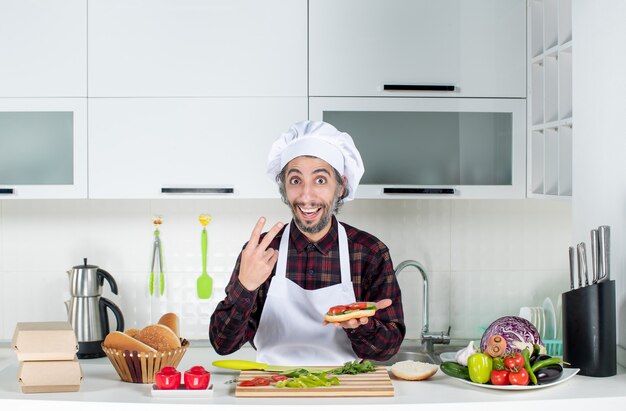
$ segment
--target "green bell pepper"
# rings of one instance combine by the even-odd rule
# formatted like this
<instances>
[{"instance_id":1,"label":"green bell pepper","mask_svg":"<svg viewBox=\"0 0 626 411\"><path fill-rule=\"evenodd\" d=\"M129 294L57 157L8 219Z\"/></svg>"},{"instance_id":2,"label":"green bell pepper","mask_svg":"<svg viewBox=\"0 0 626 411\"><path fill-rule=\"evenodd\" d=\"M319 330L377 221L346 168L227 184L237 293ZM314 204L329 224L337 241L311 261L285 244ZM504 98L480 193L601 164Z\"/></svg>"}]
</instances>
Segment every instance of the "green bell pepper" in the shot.
<instances>
[{"instance_id":1,"label":"green bell pepper","mask_svg":"<svg viewBox=\"0 0 626 411\"><path fill-rule=\"evenodd\" d=\"M468 357L468 368L469 374L471 381L481 384L487 383L490 379L490 375L493 367L493 362L492 357L486 354L480 353L475 353Z\"/></svg>"}]
</instances>

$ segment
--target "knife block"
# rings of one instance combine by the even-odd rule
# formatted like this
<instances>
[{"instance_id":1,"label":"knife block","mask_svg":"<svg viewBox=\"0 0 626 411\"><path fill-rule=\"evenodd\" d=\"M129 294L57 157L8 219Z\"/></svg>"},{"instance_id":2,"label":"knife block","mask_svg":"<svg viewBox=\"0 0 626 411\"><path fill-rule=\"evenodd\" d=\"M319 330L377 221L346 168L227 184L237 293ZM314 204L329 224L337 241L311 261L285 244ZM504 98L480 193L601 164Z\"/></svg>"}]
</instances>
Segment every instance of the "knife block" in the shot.
<instances>
[{"instance_id":1,"label":"knife block","mask_svg":"<svg viewBox=\"0 0 626 411\"><path fill-rule=\"evenodd\" d=\"M612 376L616 374L616 321L615 280L610 280L569 291L562 294L563 342L563 361L569 363L573 367L580 368L580 375L599 377Z\"/></svg>"}]
</instances>

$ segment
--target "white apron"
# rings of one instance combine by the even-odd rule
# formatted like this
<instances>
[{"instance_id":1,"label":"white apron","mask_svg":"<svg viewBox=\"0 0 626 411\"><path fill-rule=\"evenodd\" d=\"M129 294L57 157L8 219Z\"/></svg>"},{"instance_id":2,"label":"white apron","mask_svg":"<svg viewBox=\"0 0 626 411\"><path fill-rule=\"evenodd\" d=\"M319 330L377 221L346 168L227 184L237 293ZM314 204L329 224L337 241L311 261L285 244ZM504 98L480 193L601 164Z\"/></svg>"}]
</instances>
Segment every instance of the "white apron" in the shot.
<instances>
[{"instance_id":1,"label":"white apron","mask_svg":"<svg viewBox=\"0 0 626 411\"><path fill-rule=\"evenodd\" d=\"M340 366L346 362L357 359L344 329L322 324L324 315L330 307L355 302L355 297L350 272L347 236L342 224L337 223L338 227L339 250L341 273L341 283L315 290L305 290L286 277L286 271L290 224L285 227L280 244L275 276L271 282L254 341L257 351L257 361L273 365L298 366Z\"/></svg>"}]
</instances>

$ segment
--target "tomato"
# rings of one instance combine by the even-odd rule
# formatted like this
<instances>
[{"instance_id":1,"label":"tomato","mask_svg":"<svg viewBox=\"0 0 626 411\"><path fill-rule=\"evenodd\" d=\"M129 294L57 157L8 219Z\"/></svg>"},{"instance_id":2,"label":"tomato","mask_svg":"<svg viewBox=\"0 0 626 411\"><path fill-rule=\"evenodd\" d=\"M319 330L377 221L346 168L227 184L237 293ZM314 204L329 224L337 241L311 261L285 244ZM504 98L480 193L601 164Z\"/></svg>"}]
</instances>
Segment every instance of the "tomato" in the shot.
<instances>
[{"instance_id":1,"label":"tomato","mask_svg":"<svg viewBox=\"0 0 626 411\"><path fill-rule=\"evenodd\" d=\"M256 385L254 381L252 380L246 380L239 383L239 386L254 386Z\"/></svg>"},{"instance_id":2,"label":"tomato","mask_svg":"<svg viewBox=\"0 0 626 411\"><path fill-rule=\"evenodd\" d=\"M509 385L509 381L508 377L509 375L509 371L505 370L492 370L490 378L491 383L494 385Z\"/></svg>"},{"instance_id":3,"label":"tomato","mask_svg":"<svg viewBox=\"0 0 626 411\"><path fill-rule=\"evenodd\" d=\"M348 307L344 305L339 305L337 306L331 307L328 312L328 314L333 315L338 315L344 313L347 309L348 311Z\"/></svg>"},{"instance_id":4,"label":"tomato","mask_svg":"<svg viewBox=\"0 0 626 411\"><path fill-rule=\"evenodd\" d=\"M512 385L528 385L529 383L529 375L527 371L523 368L522 367L519 371L515 372L510 372L508 377L509 381Z\"/></svg>"},{"instance_id":5,"label":"tomato","mask_svg":"<svg viewBox=\"0 0 626 411\"><path fill-rule=\"evenodd\" d=\"M259 378L255 378L252 380L256 386L266 386L270 384L270 380L269 378L265 378L257 377Z\"/></svg>"},{"instance_id":6,"label":"tomato","mask_svg":"<svg viewBox=\"0 0 626 411\"><path fill-rule=\"evenodd\" d=\"M510 371L516 372L517 371L524 368L525 362L522 353L517 352L504 357L504 366Z\"/></svg>"},{"instance_id":7,"label":"tomato","mask_svg":"<svg viewBox=\"0 0 626 411\"><path fill-rule=\"evenodd\" d=\"M493 365L493 360L489 355L481 353L476 353L469 356L467 362L468 369L470 378L473 382L482 384L487 383L490 379L492 369Z\"/></svg>"},{"instance_id":8,"label":"tomato","mask_svg":"<svg viewBox=\"0 0 626 411\"><path fill-rule=\"evenodd\" d=\"M284 375L273 375L272 374L271 379L276 382L289 379L288 378L288 377Z\"/></svg>"},{"instance_id":9,"label":"tomato","mask_svg":"<svg viewBox=\"0 0 626 411\"><path fill-rule=\"evenodd\" d=\"M351 310L362 310L367 308L368 307L368 303L366 302L356 302L348 305L348 309Z\"/></svg>"}]
</instances>

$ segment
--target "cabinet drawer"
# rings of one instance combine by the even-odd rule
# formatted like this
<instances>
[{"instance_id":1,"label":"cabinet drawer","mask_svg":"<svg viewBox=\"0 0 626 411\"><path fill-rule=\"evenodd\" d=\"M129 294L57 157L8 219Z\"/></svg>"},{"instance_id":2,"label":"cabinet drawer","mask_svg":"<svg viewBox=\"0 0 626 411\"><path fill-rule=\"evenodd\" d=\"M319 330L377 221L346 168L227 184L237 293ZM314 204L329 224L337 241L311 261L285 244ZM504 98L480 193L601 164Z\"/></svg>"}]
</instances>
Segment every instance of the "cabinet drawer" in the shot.
<instances>
[{"instance_id":1,"label":"cabinet drawer","mask_svg":"<svg viewBox=\"0 0 626 411\"><path fill-rule=\"evenodd\" d=\"M144 99L95 98L90 100L89 113L90 131L89 198L186 198L190 196L209 198L279 198L275 183L265 176L267 154L273 141L293 123L307 117L307 98L192 98Z\"/></svg>"},{"instance_id":2,"label":"cabinet drawer","mask_svg":"<svg viewBox=\"0 0 626 411\"><path fill-rule=\"evenodd\" d=\"M526 0L437 0L317 0L310 2L310 96L440 96L463 97L526 97ZM452 90L437 90L437 86L452 86ZM391 90L385 90L385 86L401 86Z\"/></svg>"},{"instance_id":3,"label":"cabinet drawer","mask_svg":"<svg viewBox=\"0 0 626 411\"><path fill-rule=\"evenodd\" d=\"M228 0L90 0L89 7L89 91L93 97L178 97L201 96L307 96L307 20L306 0L267 0L262 2L251 0L232 1Z\"/></svg>"}]
</instances>

